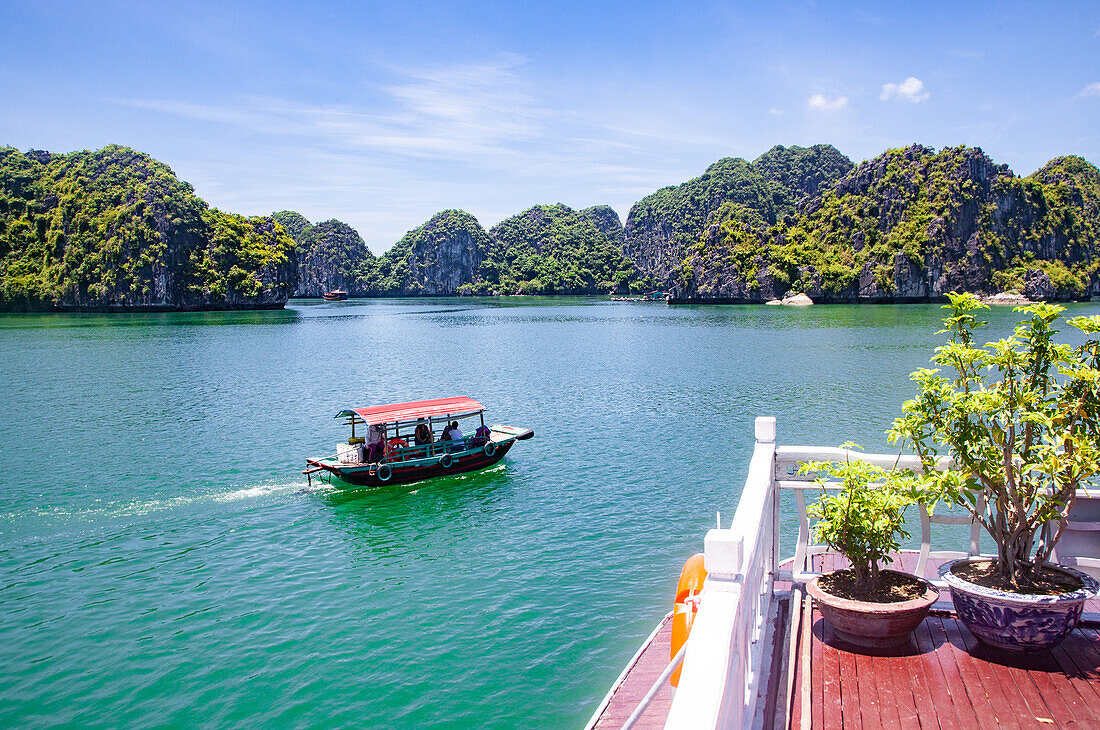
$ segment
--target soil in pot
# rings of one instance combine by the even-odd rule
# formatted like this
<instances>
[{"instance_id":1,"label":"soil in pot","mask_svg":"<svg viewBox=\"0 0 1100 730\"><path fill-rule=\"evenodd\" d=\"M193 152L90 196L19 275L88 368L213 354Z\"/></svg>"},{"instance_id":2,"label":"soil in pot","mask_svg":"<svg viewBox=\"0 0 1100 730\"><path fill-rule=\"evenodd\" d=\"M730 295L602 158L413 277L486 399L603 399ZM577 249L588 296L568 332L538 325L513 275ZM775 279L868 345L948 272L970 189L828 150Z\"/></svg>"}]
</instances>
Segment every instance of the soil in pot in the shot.
<instances>
[{"instance_id":1,"label":"soil in pot","mask_svg":"<svg viewBox=\"0 0 1100 730\"><path fill-rule=\"evenodd\" d=\"M984 587L1007 592L1036 595L1058 595L1079 590L1083 585L1082 581L1064 571L1043 567L1037 580L1027 585L1014 586L997 574L992 560L959 562L952 566L951 573L970 583Z\"/></svg>"},{"instance_id":2,"label":"soil in pot","mask_svg":"<svg viewBox=\"0 0 1100 730\"><path fill-rule=\"evenodd\" d=\"M857 589L856 584L855 572L850 569L833 571L821 577L818 585L826 592L834 596L856 601L875 603L895 603L920 598L927 591L927 583L913 575L890 570L881 571L879 583L873 590Z\"/></svg>"}]
</instances>

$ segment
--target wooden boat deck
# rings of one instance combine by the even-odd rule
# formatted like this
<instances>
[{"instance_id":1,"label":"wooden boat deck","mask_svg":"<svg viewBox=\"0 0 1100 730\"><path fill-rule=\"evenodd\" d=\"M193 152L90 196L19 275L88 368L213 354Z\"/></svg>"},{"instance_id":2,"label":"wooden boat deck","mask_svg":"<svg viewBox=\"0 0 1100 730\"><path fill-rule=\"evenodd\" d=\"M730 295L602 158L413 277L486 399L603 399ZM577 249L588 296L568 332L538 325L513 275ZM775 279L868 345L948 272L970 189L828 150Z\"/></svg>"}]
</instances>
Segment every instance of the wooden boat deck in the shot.
<instances>
[{"instance_id":1,"label":"wooden boat deck","mask_svg":"<svg viewBox=\"0 0 1100 730\"><path fill-rule=\"evenodd\" d=\"M767 718L766 726L796 728L1051 728L1100 727L1100 600L1088 600L1084 620L1065 642L1051 651L1020 654L993 649L979 643L956 617L947 590L915 633L908 647L891 651L869 651L853 648L839 639L800 589L793 591L790 604L795 663L787 723L782 716ZM825 571L848 566L839 555L824 555L821 562ZM903 553L899 559L901 570L913 570L916 554ZM930 561L929 574L939 566Z\"/></svg>"},{"instance_id":2,"label":"wooden boat deck","mask_svg":"<svg viewBox=\"0 0 1100 730\"><path fill-rule=\"evenodd\" d=\"M670 614L664 618L651 638L641 649L611 692L595 723L588 726L594 730L619 730L669 663L670 657L672 619ZM672 703L671 684L665 683L634 727L647 729L663 727Z\"/></svg>"},{"instance_id":3,"label":"wooden boat deck","mask_svg":"<svg viewBox=\"0 0 1100 730\"><path fill-rule=\"evenodd\" d=\"M1051 651L1019 655L982 646L956 618L947 590L916 632L909 647L887 652L869 652L850 647L838 639L801 589L777 583L775 644L760 725L765 728L827 729L832 728L1100 728L1100 598L1087 601L1082 622L1066 641ZM620 728L669 662L671 622L667 617L615 686L591 728ZM672 691L666 682L635 728L662 728L671 706ZM826 555L815 558L825 571L847 566L839 555ZM897 568L911 571L915 566L916 554L902 553ZM928 573L935 575L936 561L930 561Z\"/></svg>"},{"instance_id":4,"label":"wooden boat deck","mask_svg":"<svg viewBox=\"0 0 1100 730\"><path fill-rule=\"evenodd\" d=\"M796 690L789 728L969 728L1100 727L1100 635L1094 625L1079 628L1054 651L1017 655L979 645L952 613L934 611L918 628L909 647L891 652L850 651L834 634L815 607L803 623L798 648L800 659L795 685Z\"/></svg>"}]
</instances>

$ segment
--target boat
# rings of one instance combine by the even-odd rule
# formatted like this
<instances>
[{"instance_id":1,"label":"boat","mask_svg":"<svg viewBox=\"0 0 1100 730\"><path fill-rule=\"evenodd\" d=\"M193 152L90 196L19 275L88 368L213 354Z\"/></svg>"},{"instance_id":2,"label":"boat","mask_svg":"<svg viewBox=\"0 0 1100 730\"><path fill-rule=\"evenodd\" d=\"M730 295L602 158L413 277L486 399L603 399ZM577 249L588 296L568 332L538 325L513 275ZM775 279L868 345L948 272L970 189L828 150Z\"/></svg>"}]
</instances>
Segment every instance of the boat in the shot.
<instances>
[{"instance_id":1,"label":"boat","mask_svg":"<svg viewBox=\"0 0 1100 730\"><path fill-rule=\"evenodd\" d=\"M333 290L324 292L321 296L327 301L345 301L348 297L348 292L340 288L338 288Z\"/></svg>"},{"instance_id":2,"label":"boat","mask_svg":"<svg viewBox=\"0 0 1100 730\"><path fill-rule=\"evenodd\" d=\"M483 469L497 463L505 456L516 441L530 439L534 434L532 429L501 425L485 425L483 405L467 396L354 408L340 411L335 417L351 427L351 438L337 446L337 454L325 457L306 459L307 467L303 472L312 481L313 475L330 476L352 485L375 486L413 482L443 475L450 475ZM356 426L379 429L383 439L381 452L373 458L366 447L364 437L355 435ZM458 440L437 438L451 422L457 422L465 435ZM417 445L415 437L416 429L422 426L428 429L429 442Z\"/></svg>"},{"instance_id":3,"label":"boat","mask_svg":"<svg viewBox=\"0 0 1100 730\"><path fill-rule=\"evenodd\" d=\"M868 650L846 644L824 620L804 585L816 575L848 566L842 557L812 542L807 505L819 490L811 475L798 474L803 462L861 459L886 468L922 469L916 455L855 453L836 448L777 445L775 418L756 418L755 445L733 521L705 532L702 555L705 575L699 595L668 594L670 609L626 665L587 723L586 730L662 727L666 729L872 727L1098 727L1100 716L1093 702L1079 699L1100 697L1100 599L1087 599L1079 627L1053 652L1012 653L981 646L961 622L946 590L904 650ZM919 508L920 550L904 550L894 556L901 568L943 586L936 569L947 560L980 554L979 526L968 518L935 513ZM1079 489L1068 526L1053 558L1057 562L1100 577L1100 493ZM780 559L780 549L791 542L779 525L797 524L793 558ZM677 636L677 618L689 610L686 642ZM690 576L698 556L688 560L681 581Z\"/></svg>"}]
</instances>

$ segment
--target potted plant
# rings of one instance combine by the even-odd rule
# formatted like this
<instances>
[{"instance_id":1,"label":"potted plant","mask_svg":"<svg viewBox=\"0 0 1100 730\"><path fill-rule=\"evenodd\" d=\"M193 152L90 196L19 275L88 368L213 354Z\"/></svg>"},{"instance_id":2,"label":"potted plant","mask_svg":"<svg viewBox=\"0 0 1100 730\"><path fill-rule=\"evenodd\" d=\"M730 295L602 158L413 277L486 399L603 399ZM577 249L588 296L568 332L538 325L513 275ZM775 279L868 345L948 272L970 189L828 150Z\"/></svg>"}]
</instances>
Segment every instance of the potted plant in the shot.
<instances>
[{"instance_id":1,"label":"potted plant","mask_svg":"<svg viewBox=\"0 0 1100 730\"><path fill-rule=\"evenodd\" d=\"M924 464L923 495L931 507L941 501L962 507L985 529L996 545L996 556L945 563L938 571L949 587L959 616L974 635L989 645L1014 650L1048 648L1063 640L1076 625L1086 599L1097 591L1098 583L1084 573L1049 563L1050 553L1066 528L1076 493L1100 472L1100 317L1075 317L1065 320L1085 334L1084 342L1076 347L1054 342L1055 326L1065 308L1045 302L1014 308L1028 315L1009 337L979 347L974 345L974 330L984 324L975 313L986 306L970 294L950 294L944 321L948 342L936 348L932 361L940 368L919 370L910 375L919 385L917 397L906 402L889 435L892 442L910 442ZM950 457L951 468L935 470L940 454Z\"/></svg>"},{"instance_id":2,"label":"potted plant","mask_svg":"<svg viewBox=\"0 0 1100 730\"><path fill-rule=\"evenodd\" d=\"M815 520L814 537L846 557L852 567L816 577L807 584L807 590L816 602L822 614L840 637L857 646L885 648L904 644L938 598L939 592L930 582L913 575L880 567L891 561L890 554L900 549L899 539L909 537L904 528L904 510L916 501L917 482L911 472L884 469L864 461L846 458L845 462L806 462L800 468L800 474L815 473L822 488L822 496L806 510ZM826 478L838 480L842 487L839 492L829 493L823 484ZM860 448L854 444L844 444L841 448Z\"/></svg>"}]
</instances>

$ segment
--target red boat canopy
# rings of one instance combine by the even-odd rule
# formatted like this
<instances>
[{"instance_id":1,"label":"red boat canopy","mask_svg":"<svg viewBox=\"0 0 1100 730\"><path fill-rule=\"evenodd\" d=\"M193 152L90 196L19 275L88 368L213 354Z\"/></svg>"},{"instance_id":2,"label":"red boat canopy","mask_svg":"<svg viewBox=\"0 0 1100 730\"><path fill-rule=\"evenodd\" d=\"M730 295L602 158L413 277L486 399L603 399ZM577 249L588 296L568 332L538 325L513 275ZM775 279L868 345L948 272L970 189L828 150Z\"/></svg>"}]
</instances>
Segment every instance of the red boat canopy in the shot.
<instances>
[{"instance_id":1,"label":"red boat canopy","mask_svg":"<svg viewBox=\"0 0 1100 730\"><path fill-rule=\"evenodd\" d=\"M336 418L357 416L368 424L377 425L388 423L409 421L438 416L450 416L457 417L483 411L484 407L477 401L467 397L454 397L430 400L359 408L338 412Z\"/></svg>"}]
</instances>

